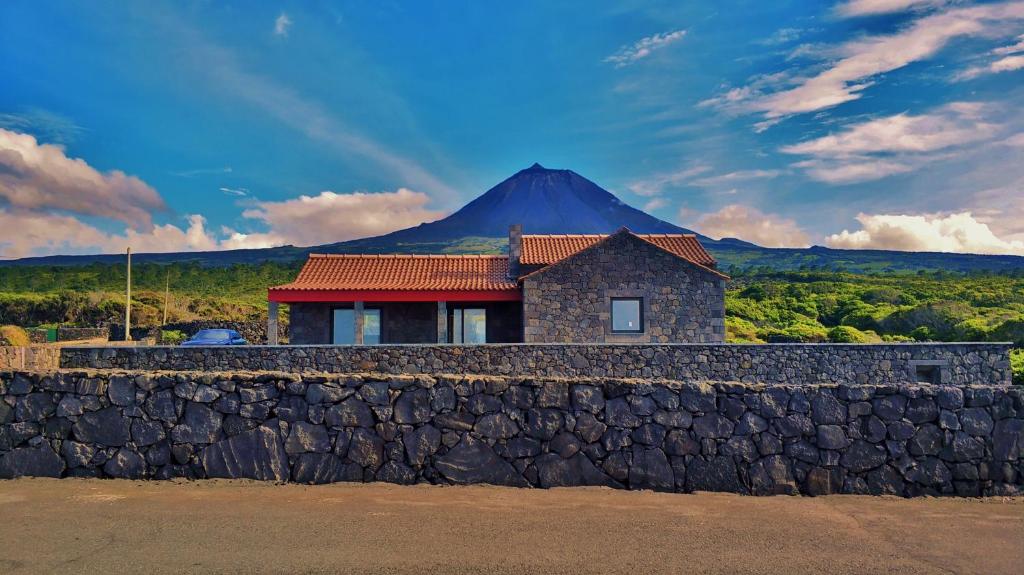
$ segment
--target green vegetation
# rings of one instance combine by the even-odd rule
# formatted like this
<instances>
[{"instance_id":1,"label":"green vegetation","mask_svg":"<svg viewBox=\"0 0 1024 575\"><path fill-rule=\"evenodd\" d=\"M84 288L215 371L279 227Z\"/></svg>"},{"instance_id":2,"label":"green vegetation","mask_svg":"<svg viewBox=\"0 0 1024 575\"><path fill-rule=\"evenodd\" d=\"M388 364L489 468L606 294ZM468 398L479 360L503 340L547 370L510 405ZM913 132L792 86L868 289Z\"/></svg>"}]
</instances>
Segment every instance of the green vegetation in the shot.
<instances>
[{"instance_id":1,"label":"green vegetation","mask_svg":"<svg viewBox=\"0 0 1024 575\"><path fill-rule=\"evenodd\" d=\"M919 272L915 274L858 274L811 271L778 272L758 270L750 272L735 272L726 299L728 336L730 341L765 342L781 341L862 343L884 341L1011 341L1024 346L1024 278L985 273L959 274Z\"/></svg>"},{"instance_id":2,"label":"green vegetation","mask_svg":"<svg viewBox=\"0 0 1024 575\"><path fill-rule=\"evenodd\" d=\"M1011 341L1024 348L1024 274L1017 272L1002 274L986 272L954 273L942 271L859 274L831 271L773 271L764 267L743 271L731 267L732 278L726 297L728 341L738 342L823 342L864 343L886 341ZM194 263L140 264L133 269L133 318L135 325L159 325L162 319L165 281L169 278L171 294L168 321L203 319L240 321L265 318L267 287L293 280L301 263L269 263L206 267ZM124 267L118 264L93 264L85 266L17 266L0 268L0 323L24 326L64 323L91 326L106 322L122 322L124 306ZM1017 379L1024 379L1024 349L1014 354L1014 367Z\"/></svg>"},{"instance_id":3,"label":"green vegetation","mask_svg":"<svg viewBox=\"0 0 1024 575\"><path fill-rule=\"evenodd\" d=\"M160 345L177 345L183 342L188 337L182 331L176 330L162 330L160 337Z\"/></svg>"}]
</instances>

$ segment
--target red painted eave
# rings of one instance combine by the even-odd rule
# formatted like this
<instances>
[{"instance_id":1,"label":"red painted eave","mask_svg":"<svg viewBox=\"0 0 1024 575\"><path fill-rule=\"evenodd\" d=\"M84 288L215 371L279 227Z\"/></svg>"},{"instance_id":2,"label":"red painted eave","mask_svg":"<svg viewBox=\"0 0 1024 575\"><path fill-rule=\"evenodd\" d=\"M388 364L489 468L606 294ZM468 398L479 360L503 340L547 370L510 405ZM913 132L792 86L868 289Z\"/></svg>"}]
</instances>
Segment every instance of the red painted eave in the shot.
<instances>
[{"instance_id":1,"label":"red painted eave","mask_svg":"<svg viewBox=\"0 0 1024 575\"><path fill-rule=\"evenodd\" d=\"M357 301L370 302L426 302L449 301L521 301L522 294L520 289L510 290L320 290L278 289L270 288L268 292L268 301L284 303L305 303L353 302Z\"/></svg>"}]
</instances>

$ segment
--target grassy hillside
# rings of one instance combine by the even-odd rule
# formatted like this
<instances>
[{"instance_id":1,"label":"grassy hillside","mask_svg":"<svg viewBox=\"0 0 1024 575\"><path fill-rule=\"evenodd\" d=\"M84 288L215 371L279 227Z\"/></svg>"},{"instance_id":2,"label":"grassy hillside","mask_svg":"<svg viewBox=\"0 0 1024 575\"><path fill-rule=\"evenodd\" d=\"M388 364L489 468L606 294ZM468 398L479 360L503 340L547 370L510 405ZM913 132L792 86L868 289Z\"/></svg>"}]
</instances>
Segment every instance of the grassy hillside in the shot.
<instances>
[{"instance_id":1,"label":"grassy hillside","mask_svg":"<svg viewBox=\"0 0 1024 575\"><path fill-rule=\"evenodd\" d=\"M829 271L773 271L763 268L744 271L735 268L727 270L733 275L726 298L728 340L735 342L764 342L991 341L1013 341L1024 347L1024 274L924 272L859 274ZM157 325L162 317L164 283L169 279L172 296L168 314L171 322L198 319L237 320L266 318L266 287L290 281L298 271L299 263L238 264L228 267L206 267L191 262L166 265L143 264L133 267L133 316L135 325ZM92 264L66 267L40 266L7 267L0 270L0 324L31 326L64 322L87 326L123 320L125 271L122 265ZM1024 378L1024 354L1016 354L1015 363Z\"/></svg>"}]
</instances>

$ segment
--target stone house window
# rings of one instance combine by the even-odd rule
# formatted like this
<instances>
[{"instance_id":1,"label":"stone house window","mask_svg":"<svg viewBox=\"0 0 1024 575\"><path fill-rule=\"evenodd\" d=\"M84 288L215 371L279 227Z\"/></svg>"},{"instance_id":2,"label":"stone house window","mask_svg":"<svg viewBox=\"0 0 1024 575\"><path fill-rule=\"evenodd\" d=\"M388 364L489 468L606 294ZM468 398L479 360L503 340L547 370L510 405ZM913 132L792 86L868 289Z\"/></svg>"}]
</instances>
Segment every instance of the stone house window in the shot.
<instances>
[{"instance_id":1,"label":"stone house window","mask_svg":"<svg viewBox=\"0 0 1024 575\"><path fill-rule=\"evenodd\" d=\"M643 306L643 298L611 298L611 325L613 333L643 333L644 329Z\"/></svg>"}]
</instances>

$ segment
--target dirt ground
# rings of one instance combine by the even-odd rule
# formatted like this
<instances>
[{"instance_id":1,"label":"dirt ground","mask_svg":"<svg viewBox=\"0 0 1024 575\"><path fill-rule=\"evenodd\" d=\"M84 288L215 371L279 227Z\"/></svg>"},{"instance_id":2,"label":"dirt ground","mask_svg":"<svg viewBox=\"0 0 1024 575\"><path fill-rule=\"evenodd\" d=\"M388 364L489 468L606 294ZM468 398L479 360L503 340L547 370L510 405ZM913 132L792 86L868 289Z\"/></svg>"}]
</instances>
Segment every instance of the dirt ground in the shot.
<instances>
[{"instance_id":1,"label":"dirt ground","mask_svg":"<svg viewBox=\"0 0 1024 575\"><path fill-rule=\"evenodd\" d=\"M588 488L537 490L485 487L448 487L339 484L324 486L278 485L237 481L171 482L27 479L0 482L0 573L685 573L798 573L803 572L1024 573L1024 499L900 499L880 497L744 497L721 494L681 495Z\"/></svg>"}]
</instances>

